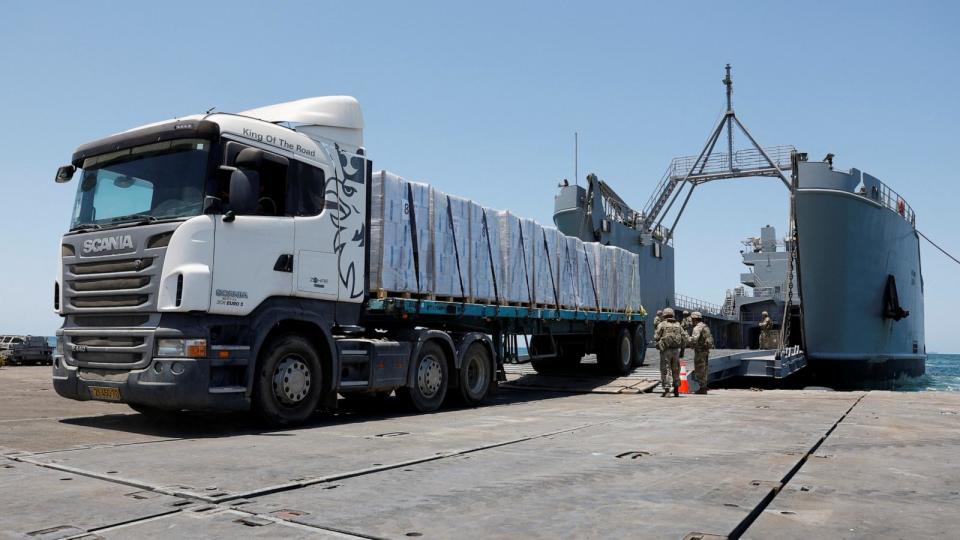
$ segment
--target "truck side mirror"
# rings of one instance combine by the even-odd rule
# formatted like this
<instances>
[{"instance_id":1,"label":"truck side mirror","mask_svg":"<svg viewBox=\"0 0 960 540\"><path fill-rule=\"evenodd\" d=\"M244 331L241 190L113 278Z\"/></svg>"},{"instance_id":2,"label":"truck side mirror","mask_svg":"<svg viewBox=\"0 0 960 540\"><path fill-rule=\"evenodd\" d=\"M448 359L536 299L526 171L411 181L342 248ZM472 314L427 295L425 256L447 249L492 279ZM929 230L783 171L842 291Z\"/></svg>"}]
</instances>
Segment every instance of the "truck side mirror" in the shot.
<instances>
[{"instance_id":1,"label":"truck side mirror","mask_svg":"<svg viewBox=\"0 0 960 540\"><path fill-rule=\"evenodd\" d=\"M229 196L229 206L232 211L237 214L253 214L256 209L257 199L259 192L259 173L254 170L238 169L233 170L230 177Z\"/></svg>"},{"instance_id":2,"label":"truck side mirror","mask_svg":"<svg viewBox=\"0 0 960 540\"><path fill-rule=\"evenodd\" d=\"M76 168L73 164L59 167L56 174L55 179L55 183L65 183L70 181L74 175Z\"/></svg>"},{"instance_id":3,"label":"truck side mirror","mask_svg":"<svg viewBox=\"0 0 960 540\"><path fill-rule=\"evenodd\" d=\"M260 171L261 169L264 158L264 153L262 150L254 148L245 148L238 153L234 160L234 166L240 169L244 169L256 171Z\"/></svg>"}]
</instances>

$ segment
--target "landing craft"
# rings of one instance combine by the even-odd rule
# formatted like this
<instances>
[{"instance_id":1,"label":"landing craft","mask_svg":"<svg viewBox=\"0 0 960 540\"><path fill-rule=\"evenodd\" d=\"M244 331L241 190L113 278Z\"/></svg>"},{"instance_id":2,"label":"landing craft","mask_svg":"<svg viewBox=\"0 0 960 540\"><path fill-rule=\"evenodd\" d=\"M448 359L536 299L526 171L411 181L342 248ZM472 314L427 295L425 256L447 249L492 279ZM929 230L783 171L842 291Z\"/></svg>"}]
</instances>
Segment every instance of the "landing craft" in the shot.
<instances>
[{"instance_id":1,"label":"landing craft","mask_svg":"<svg viewBox=\"0 0 960 540\"><path fill-rule=\"evenodd\" d=\"M621 247L639 254L645 306L652 311L666 307L703 310L723 346L731 348L755 348L760 310L769 310L779 329L776 358L785 358L785 351L802 351L804 362L810 364L806 374L819 383L842 387L881 385L900 376L922 376L926 358L923 312L923 282L915 214L902 196L875 177L857 169L835 170L833 153L816 163L791 146L761 147L733 112L730 65L723 81L727 89L727 110L699 155L674 159L642 212L632 209L607 183L590 174L585 187L564 185L555 199L554 221L562 232L587 240ZM790 230L779 252L774 229L767 226L743 259L752 271L741 278L749 293L741 287L729 292L722 307L675 294L673 232L696 187L709 181L756 176L779 178L791 195ZM776 262L774 273L758 280L755 262L760 258ZM751 145L734 152L733 133L736 128ZM669 228L664 218L682 200ZM719 142L728 152L713 152Z\"/></svg>"}]
</instances>

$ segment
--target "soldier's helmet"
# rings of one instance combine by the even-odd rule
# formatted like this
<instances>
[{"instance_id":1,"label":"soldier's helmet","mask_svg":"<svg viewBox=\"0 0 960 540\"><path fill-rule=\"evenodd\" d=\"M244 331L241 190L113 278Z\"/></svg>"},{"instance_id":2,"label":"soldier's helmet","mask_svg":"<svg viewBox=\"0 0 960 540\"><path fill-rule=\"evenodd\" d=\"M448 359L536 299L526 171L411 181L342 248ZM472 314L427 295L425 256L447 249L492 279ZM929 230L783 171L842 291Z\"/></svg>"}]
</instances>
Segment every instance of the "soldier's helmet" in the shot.
<instances>
[{"instance_id":1,"label":"soldier's helmet","mask_svg":"<svg viewBox=\"0 0 960 540\"><path fill-rule=\"evenodd\" d=\"M763 317L768 317L769 315L767 311L763 311L762 314Z\"/></svg>"},{"instance_id":2,"label":"soldier's helmet","mask_svg":"<svg viewBox=\"0 0 960 540\"><path fill-rule=\"evenodd\" d=\"M689 316L693 319L698 320L702 320L702 315L700 312L696 311L695 311Z\"/></svg>"},{"instance_id":3,"label":"soldier's helmet","mask_svg":"<svg viewBox=\"0 0 960 540\"><path fill-rule=\"evenodd\" d=\"M656 313L657 316L661 316L663 314L663 310L657 310Z\"/></svg>"},{"instance_id":4,"label":"soldier's helmet","mask_svg":"<svg viewBox=\"0 0 960 540\"><path fill-rule=\"evenodd\" d=\"M665 308L662 313L663 317L668 318L672 318L675 316L674 311L672 308Z\"/></svg>"},{"instance_id":5,"label":"soldier's helmet","mask_svg":"<svg viewBox=\"0 0 960 540\"><path fill-rule=\"evenodd\" d=\"M688 314L690 313L686 310L683 310L683 312L682 312L684 316L690 315Z\"/></svg>"}]
</instances>

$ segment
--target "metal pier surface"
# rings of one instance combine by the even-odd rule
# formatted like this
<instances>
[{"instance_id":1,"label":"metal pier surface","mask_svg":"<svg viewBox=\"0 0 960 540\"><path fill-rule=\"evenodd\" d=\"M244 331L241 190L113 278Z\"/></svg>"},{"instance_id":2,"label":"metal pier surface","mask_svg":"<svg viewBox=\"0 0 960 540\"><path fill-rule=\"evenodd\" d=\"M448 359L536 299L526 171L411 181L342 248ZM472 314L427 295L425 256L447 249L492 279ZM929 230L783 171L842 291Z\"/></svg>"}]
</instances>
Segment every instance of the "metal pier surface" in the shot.
<instances>
[{"instance_id":1,"label":"metal pier surface","mask_svg":"<svg viewBox=\"0 0 960 540\"><path fill-rule=\"evenodd\" d=\"M428 416L400 413L394 399L323 416L298 429L268 430L240 416L184 415L169 423L148 419L119 404L60 400L49 386L49 368L0 368L0 538L408 538L895 538L954 537L960 486L954 459L960 446L960 393L924 393L718 390L708 395L664 399L643 393L571 393L503 389L482 408L447 408Z\"/></svg>"},{"instance_id":2,"label":"metal pier surface","mask_svg":"<svg viewBox=\"0 0 960 540\"><path fill-rule=\"evenodd\" d=\"M614 377L603 373L597 364L595 355L586 355L580 365L567 372L553 375L539 375L522 355L520 364L509 364L505 366L509 386L515 388L537 388L547 390L579 392L622 393L649 392L655 388L660 379L659 352L654 348L648 348L644 365L636 368L632 373L624 377ZM736 377L756 377L782 379L798 371L807 365L803 352L793 348L786 350L781 357L776 357L776 350L717 349L711 350L708 370L710 383L714 384ZM682 358L689 372L693 371L693 350L687 350Z\"/></svg>"}]
</instances>

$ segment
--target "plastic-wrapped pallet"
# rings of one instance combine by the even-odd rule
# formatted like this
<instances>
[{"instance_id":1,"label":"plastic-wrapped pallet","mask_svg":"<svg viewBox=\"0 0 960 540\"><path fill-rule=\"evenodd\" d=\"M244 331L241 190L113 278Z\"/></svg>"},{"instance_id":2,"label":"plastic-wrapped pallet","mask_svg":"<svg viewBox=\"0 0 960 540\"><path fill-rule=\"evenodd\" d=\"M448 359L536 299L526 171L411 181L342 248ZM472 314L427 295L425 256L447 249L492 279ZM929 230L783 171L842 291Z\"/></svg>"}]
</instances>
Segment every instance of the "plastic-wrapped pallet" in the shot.
<instances>
[{"instance_id":1,"label":"plastic-wrapped pallet","mask_svg":"<svg viewBox=\"0 0 960 540\"><path fill-rule=\"evenodd\" d=\"M626 254L630 261L630 276L626 294L627 300L627 310L633 312L639 312L641 307L641 293L639 273L639 255L627 251Z\"/></svg>"},{"instance_id":2,"label":"plastic-wrapped pallet","mask_svg":"<svg viewBox=\"0 0 960 540\"><path fill-rule=\"evenodd\" d=\"M563 298L561 298L565 284L562 280L562 269L560 265L565 249L564 235L554 228L550 227L544 227L543 230L546 242L546 251L549 256L547 263L551 271L552 278L551 287L553 288L550 298L546 303L550 305L563 304Z\"/></svg>"},{"instance_id":3,"label":"plastic-wrapped pallet","mask_svg":"<svg viewBox=\"0 0 960 540\"><path fill-rule=\"evenodd\" d=\"M589 243L583 243L578 258L580 262L579 268L580 300L580 308L586 310L597 311L599 304L597 295L599 292L599 278L597 266L597 259L596 248L599 244L591 242Z\"/></svg>"},{"instance_id":4,"label":"plastic-wrapped pallet","mask_svg":"<svg viewBox=\"0 0 960 540\"><path fill-rule=\"evenodd\" d=\"M633 284L632 276L633 266L633 254L624 249L617 249L617 311L630 311L630 288Z\"/></svg>"},{"instance_id":5,"label":"plastic-wrapped pallet","mask_svg":"<svg viewBox=\"0 0 960 540\"><path fill-rule=\"evenodd\" d=\"M533 275L533 247L530 242L533 229L533 220L522 219L507 211L496 211L499 224L501 267L502 281L500 285L501 298L506 301L528 303L533 301L532 279Z\"/></svg>"},{"instance_id":6,"label":"plastic-wrapped pallet","mask_svg":"<svg viewBox=\"0 0 960 540\"><path fill-rule=\"evenodd\" d=\"M476 301L491 302L503 301L500 285L502 281L502 272L499 227L499 222L495 211L487 209L471 201L468 206L471 226L470 231L470 255L471 295Z\"/></svg>"},{"instance_id":7,"label":"plastic-wrapped pallet","mask_svg":"<svg viewBox=\"0 0 960 540\"><path fill-rule=\"evenodd\" d=\"M562 235L558 248L559 257L558 264L560 280L560 303L563 308L576 309L579 303L579 246L583 244L578 238Z\"/></svg>"},{"instance_id":8,"label":"plastic-wrapped pallet","mask_svg":"<svg viewBox=\"0 0 960 540\"><path fill-rule=\"evenodd\" d=\"M556 301L554 292L556 251L549 248L549 243L546 239L545 228L538 223L534 223L531 235L531 243L533 251L534 271L533 279L534 295L534 302L539 304L554 305Z\"/></svg>"},{"instance_id":9,"label":"plastic-wrapped pallet","mask_svg":"<svg viewBox=\"0 0 960 540\"><path fill-rule=\"evenodd\" d=\"M617 299L618 276L615 270L616 266L617 255L620 250L619 248L607 246L601 246L600 251L600 256L599 267L603 276L602 280L601 297L601 308L607 311L617 311Z\"/></svg>"},{"instance_id":10,"label":"plastic-wrapped pallet","mask_svg":"<svg viewBox=\"0 0 960 540\"><path fill-rule=\"evenodd\" d=\"M371 288L394 292L426 293L432 290L432 255L430 201L430 187L425 184L409 182L398 176L385 171L378 171L372 177L370 269ZM419 277L415 269L413 233L417 239L417 261L419 265ZM413 202L413 212L409 211L411 198ZM417 230L412 229L415 220Z\"/></svg>"},{"instance_id":11,"label":"plastic-wrapped pallet","mask_svg":"<svg viewBox=\"0 0 960 540\"><path fill-rule=\"evenodd\" d=\"M439 296L466 297L471 296L470 281L470 231L471 227L469 210L471 202L466 199L446 194L436 189L432 189L433 218L432 222L434 263L433 274L434 279L433 292Z\"/></svg>"}]
</instances>

